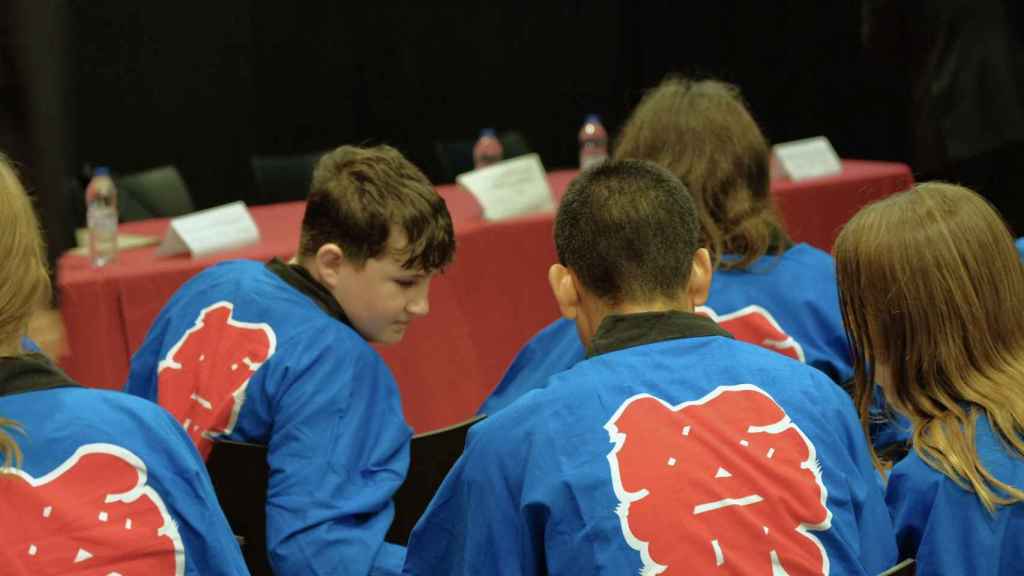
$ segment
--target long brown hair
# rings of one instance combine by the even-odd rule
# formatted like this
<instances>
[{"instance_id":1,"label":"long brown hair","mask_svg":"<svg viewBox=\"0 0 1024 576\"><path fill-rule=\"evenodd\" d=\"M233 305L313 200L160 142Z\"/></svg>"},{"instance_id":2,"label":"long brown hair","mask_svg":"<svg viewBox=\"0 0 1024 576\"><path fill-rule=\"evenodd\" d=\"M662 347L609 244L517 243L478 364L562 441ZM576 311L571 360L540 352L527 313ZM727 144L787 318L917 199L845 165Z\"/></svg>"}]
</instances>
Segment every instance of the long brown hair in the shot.
<instances>
[{"instance_id":1,"label":"long brown hair","mask_svg":"<svg viewBox=\"0 0 1024 576\"><path fill-rule=\"evenodd\" d=\"M717 262L724 253L739 257L718 262L721 269L744 268L768 252L782 230L770 199L769 146L736 86L716 80L695 81L681 77L670 76L645 95L621 130L614 153L616 159L634 158L652 161L668 169L686 185L697 204L702 231L702 243L708 247Z\"/></svg>"},{"instance_id":2,"label":"long brown hair","mask_svg":"<svg viewBox=\"0 0 1024 576\"><path fill-rule=\"evenodd\" d=\"M10 161L0 152L0 256L0 339L0 346L16 341L24 333L32 314L49 294L50 285L44 248L37 218L30 201Z\"/></svg>"},{"instance_id":3,"label":"long brown hair","mask_svg":"<svg viewBox=\"0 0 1024 576\"><path fill-rule=\"evenodd\" d=\"M50 283L46 265L45 252L37 220L31 204L10 161L0 152L0 256L0 340L0 344L16 343L25 330L31 314L49 293ZM21 451L6 429L20 430L16 423L0 417L0 462L3 466L20 465Z\"/></svg>"},{"instance_id":4,"label":"long brown hair","mask_svg":"<svg viewBox=\"0 0 1024 576\"><path fill-rule=\"evenodd\" d=\"M880 383L890 406L910 417L915 451L928 463L964 488L974 491L987 509L1024 500L1024 492L997 479L980 462L975 446L976 420L983 413L1008 450L1024 456L1024 308L1024 271L1005 223L987 202L971 190L951 184L932 181L866 207L847 223L837 238L834 248L842 312L854 355L856 401L866 431L875 381Z\"/></svg>"}]
</instances>

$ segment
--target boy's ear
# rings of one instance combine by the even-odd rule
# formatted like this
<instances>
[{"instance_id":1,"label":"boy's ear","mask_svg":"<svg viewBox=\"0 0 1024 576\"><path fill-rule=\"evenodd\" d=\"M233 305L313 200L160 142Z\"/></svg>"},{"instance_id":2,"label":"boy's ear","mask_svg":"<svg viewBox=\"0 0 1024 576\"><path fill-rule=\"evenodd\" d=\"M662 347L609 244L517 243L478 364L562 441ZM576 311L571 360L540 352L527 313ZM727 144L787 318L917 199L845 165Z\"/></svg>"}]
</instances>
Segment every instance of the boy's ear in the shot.
<instances>
[{"instance_id":1,"label":"boy's ear","mask_svg":"<svg viewBox=\"0 0 1024 576\"><path fill-rule=\"evenodd\" d=\"M580 296L573 276L569 269L560 264L554 264L549 268L548 277L550 286L555 299L560 309L562 316L568 319L575 320L578 314L580 303Z\"/></svg>"},{"instance_id":2,"label":"boy's ear","mask_svg":"<svg viewBox=\"0 0 1024 576\"><path fill-rule=\"evenodd\" d=\"M706 248L700 248L694 253L690 277L687 286L687 295L694 307L705 304L707 300L710 288L713 272L713 268L709 252Z\"/></svg>"},{"instance_id":3,"label":"boy's ear","mask_svg":"<svg viewBox=\"0 0 1024 576\"><path fill-rule=\"evenodd\" d=\"M339 281L342 270L347 261L341 247L334 243L326 243L319 248L314 257L314 277L329 288L332 289L336 287Z\"/></svg>"}]
</instances>

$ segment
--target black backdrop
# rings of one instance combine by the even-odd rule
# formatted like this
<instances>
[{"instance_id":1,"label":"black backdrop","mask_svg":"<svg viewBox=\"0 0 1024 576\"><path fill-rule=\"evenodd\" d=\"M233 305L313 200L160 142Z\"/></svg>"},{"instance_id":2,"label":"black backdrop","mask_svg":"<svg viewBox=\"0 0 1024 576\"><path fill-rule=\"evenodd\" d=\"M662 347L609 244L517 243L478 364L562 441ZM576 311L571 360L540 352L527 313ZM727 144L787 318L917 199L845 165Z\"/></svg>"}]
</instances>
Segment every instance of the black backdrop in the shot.
<instances>
[{"instance_id":1,"label":"black backdrop","mask_svg":"<svg viewBox=\"0 0 1024 576\"><path fill-rule=\"evenodd\" d=\"M254 184L249 165L250 155L304 153L348 143L389 143L399 148L438 182L441 172L432 144L435 139L472 138L483 126L520 130L549 168L576 164L576 132L586 112L600 113L612 135L644 91L670 71L719 77L739 84L771 141L783 141L825 133L843 157L904 159L903 90L874 63L867 62L860 45L860 2L855 0L788 0L640 1L350 2L327 0L284 2L245 0L142 2L135 0L78 0L65 3L66 55L65 145L51 148L63 152L68 170L86 163L104 163L123 173L168 163L178 165L200 207L253 197Z\"/></svg>"}]
</instances>

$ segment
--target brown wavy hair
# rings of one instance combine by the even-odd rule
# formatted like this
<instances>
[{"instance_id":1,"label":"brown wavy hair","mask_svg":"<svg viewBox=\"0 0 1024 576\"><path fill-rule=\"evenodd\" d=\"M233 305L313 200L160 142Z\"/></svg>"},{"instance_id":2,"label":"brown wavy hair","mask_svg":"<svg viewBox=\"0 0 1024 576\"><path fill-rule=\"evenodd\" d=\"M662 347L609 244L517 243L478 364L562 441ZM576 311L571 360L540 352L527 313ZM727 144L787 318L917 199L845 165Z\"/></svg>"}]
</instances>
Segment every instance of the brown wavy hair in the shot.
<instances>
[{"instance_id":1,"label":"brown wavy hair","mask_svg":"<svg viewBox=\"0 0 1024 576\"><path fill-rule=\"evenodd\" d=\"M43 242L35 212L12 164L7 157L0 153L0 256L0 305L0 345L12 349L20 349L19 339L25 332L31 315L49 294L50 284ZM13 421L0 418L0 454L4 466L19 465L21 456L18 446L4 428L19 429Z\"/></svg>"},{"instance_id":2,"label":"brown wavy hair","mask_svg":"<svg viewBox=\"0 0 1024 576\"><path fill-rule=\"evenodd\" d=\"M975 443L977 417L984 415L1009 451L1024 457L1024 309L1024 271L1005 223L984 199L967 188L942 182L929 182L865 207L844 226L835 243L834 250L842 311L854 358L854 392L864 428L868 433L868 412L877 380L889 404L911 420L914 449L926 462L965 489L974 491L987 510L1024 500L1024 492L997 479L979 460ZM885 371L876 379L875 366Z\"/></svg>"},{"instance_id":3,"label":"brown wavy hair","mask_svg":"<svg viewBox=\"0 0 1024 576\"><path fill-rule=\"evenodd\" d=\"M366 259L379 257L387 246L393 225L405 231L409 243L401 254L404 268L430 271L443 269L454 259L455 239L451 219L444 199L440 197L424 174L397 150L388 145L366 148L342 146L324 155L316 165L302 225L299 258L311 257L323 244L334 243L343 249L347 258L362 266Z\"/></svg>"},{"instance_id":4,"label":"brown wavy hair","mask_svg":"<svg viewBox=\"0 0 1024 576\"><path fill-rule=\"evenodd\" d=\"M716 80L694 80L671 75L646 94L634 110L619 135L614 154L615 159L633 158L652 161L668 169L686 185L697 204L702 232L702 244L708 247L721 269L744 268L774 248L780 251L784 247L775 245L783 231L770 198L769 146L736 86ZM736 259L720 260L723 254L736 255Z\"/></svg>"}]
</instances>

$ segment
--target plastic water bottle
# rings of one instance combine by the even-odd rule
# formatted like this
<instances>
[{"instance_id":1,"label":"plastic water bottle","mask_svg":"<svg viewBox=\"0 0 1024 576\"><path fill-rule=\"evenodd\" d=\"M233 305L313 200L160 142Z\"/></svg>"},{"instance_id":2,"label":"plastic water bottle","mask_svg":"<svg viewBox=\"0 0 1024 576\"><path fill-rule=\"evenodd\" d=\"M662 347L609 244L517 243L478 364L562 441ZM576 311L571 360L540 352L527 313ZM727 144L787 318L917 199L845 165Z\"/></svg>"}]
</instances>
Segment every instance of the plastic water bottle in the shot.
<instances>
[{"instance_id":1,"label":"plastic water bottle","mask_svg":"<svg viewBox=\"0 0 1024 576\"><path fill-rule=\"evenodd\" d=\"M502 144L498 139L494 129L487 128L482 130L479 137L474 146L473 151L474 167L477 169L491 165L502 160L503 154Z\"/></svg>"},{"instance_id":2,"label":"plastic water bottle","mask_svg":"<svg viewBox=\"0 0 1024 576\"><path fill-rule=\"evenodd\" d=\"M601 123L598 115L594 114L587 115L578 135L580 150L579 155L580 169L584 170L605 161L608 157L608 138L606 130Z\"/></svg>"},{"instance_id":3,"label":"plastic water bottle","mask_svg":"<svg viewBox=\"0 0 1024 576\"><path fill-rule=\"evenodd\" d=\"M86 188L85 197L87 216L89 254L93 266L100 267L113 262L117 259L118 247L117 243L118 217L117 191L108 168L98 166Z\"/></svg>"}]
</instances>

